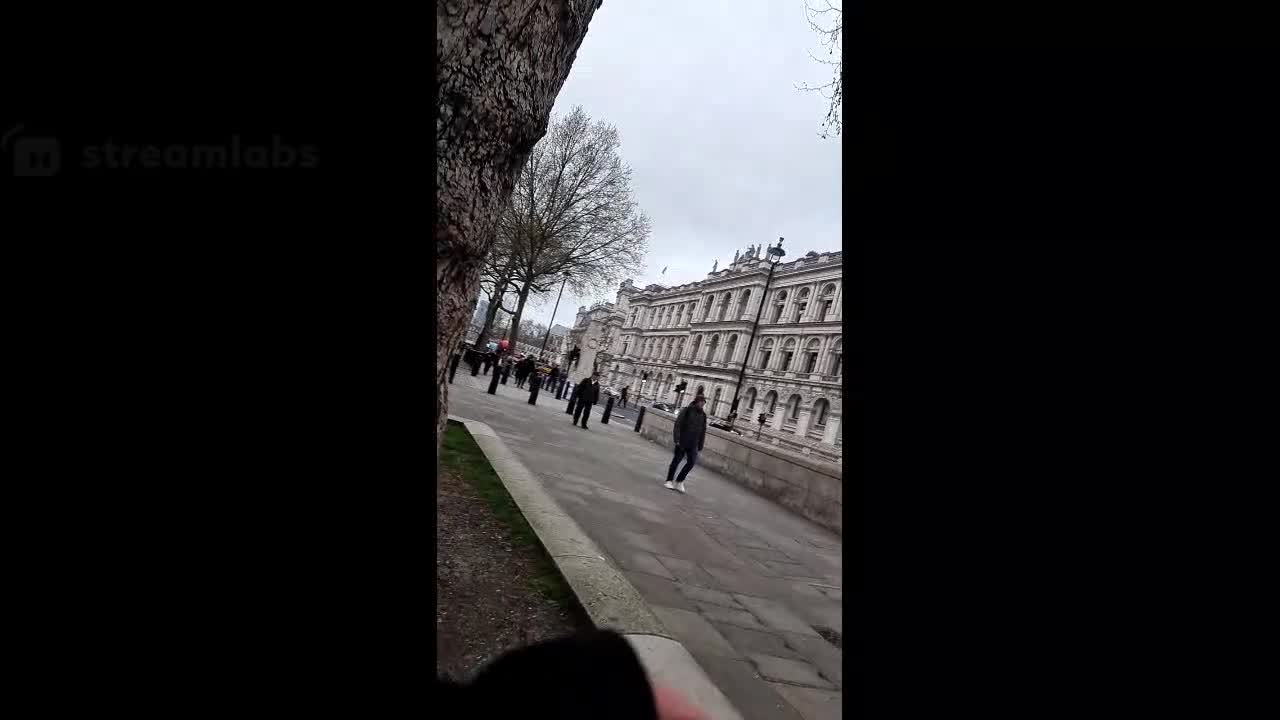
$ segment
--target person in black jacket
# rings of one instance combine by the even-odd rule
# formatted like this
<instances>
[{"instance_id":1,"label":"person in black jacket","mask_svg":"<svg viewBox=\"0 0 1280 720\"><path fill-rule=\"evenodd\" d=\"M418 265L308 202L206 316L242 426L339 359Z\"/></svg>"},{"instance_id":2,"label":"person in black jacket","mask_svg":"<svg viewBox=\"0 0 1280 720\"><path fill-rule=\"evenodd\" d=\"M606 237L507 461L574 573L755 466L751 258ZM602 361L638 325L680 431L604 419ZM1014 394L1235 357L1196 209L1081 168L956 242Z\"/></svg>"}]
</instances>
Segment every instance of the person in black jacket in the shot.
<instances>
[{"instance_id":1,"label":"person in black jacket","mask_svg":"<svg viewBox=\"0 0 1280 720\"><path fill-rule=\"evenodd\" d=\"M598 381L600 373L596 372L578 384L577 391L575 409L573 418L575 426L579 421L581 415L581 427L586 430L591 408L599 399L599 386Z\"/></svg>"},{"instance_id":2,"label":"person in black jacket","mask_svg":"<svg viewBox=\"0 0 1280 720\"><path fill-rule=\"evenodd\" d=\"M500 657L479 672L472 682L463 684L437 678L436 686L438 698L435 709L442 709L444 718L487 718L552 717L566 720L607 718L619 720L707 720L707 716L670 688L652 685L635 652L624 638L610 631L592 630L564 638L514 650Z\"/></svg>"},{"instance_id":3,"label":"person in black jacket","mask_svg":"<svg viewBox=\"0 0 1280 720\"><path fill-rule=\"evenodd\" d=\"M665 487L682 493L686 492L684 481L695 464L698 454L702 451L705 438L707 419L703 408L705 397L700 388L690 405L682 410L677 417L674 427L674 457L669 467ZM675 472L681 460L687 457L687 463L676 477Z\"/></svg>"},{"instance_id":4,"label":"person in black jacket","mask_svg":"<svg viewBox=\"0 0 1280 720\"><path fill-rule=\"evenodd\" d=\"M629 385L622 388L620 397L621 401L621 407L627 409Z\"/></svg>"}]
</instances>

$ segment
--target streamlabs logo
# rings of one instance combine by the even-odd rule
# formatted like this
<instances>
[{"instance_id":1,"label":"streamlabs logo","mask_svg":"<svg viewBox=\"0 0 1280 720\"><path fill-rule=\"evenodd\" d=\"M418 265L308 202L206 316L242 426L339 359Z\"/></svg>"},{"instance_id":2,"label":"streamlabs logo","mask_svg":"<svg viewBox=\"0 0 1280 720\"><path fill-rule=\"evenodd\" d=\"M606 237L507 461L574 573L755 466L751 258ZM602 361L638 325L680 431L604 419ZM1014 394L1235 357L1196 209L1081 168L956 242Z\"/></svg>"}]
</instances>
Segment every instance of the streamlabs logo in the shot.
<instances>
[{"instance_id":1,"label":"streamlabs logo","mask_svg":"<svg viewBox=\"0 0 1280 720\"><path fill-rule=\"evenodd\" d=\"M24 126L18 125L5 134L0 143L0 150L11 157L11 167L13 176L52 176L59 172L61 160L61 150L59 141L53 137L41 137L19 136Z\"/></svg>"}]
</instances>

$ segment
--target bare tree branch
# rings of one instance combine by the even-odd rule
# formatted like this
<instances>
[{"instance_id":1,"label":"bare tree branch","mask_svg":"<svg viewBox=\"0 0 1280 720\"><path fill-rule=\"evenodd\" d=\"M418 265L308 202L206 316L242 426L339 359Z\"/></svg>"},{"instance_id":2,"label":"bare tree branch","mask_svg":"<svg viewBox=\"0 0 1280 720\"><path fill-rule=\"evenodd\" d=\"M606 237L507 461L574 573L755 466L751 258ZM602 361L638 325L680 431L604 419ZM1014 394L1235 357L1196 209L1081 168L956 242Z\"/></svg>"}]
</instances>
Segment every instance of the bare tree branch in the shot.
<instances>
[{"instance_id":1,"label":"bare tree branch","mask_svg":"<svg viewBox=\"0 0 1280 720\"><path fill-rule=\"evenodd\" d=\"M828 111L823 122L822 137L840 136L842 128L842 98L843 72L841 50L843 23L842 7L834 5L830 0L823 0L825 7L815 8L806 2L805 9L808 22L812 30L820 36L821 42L827 49L828 59L820 59L809 53L811 58L816 62L833 67L833 79L826 84L814 86L805 83L798 86L801 90L819 93L829 101Z\"/></svg>"}]
</instances>

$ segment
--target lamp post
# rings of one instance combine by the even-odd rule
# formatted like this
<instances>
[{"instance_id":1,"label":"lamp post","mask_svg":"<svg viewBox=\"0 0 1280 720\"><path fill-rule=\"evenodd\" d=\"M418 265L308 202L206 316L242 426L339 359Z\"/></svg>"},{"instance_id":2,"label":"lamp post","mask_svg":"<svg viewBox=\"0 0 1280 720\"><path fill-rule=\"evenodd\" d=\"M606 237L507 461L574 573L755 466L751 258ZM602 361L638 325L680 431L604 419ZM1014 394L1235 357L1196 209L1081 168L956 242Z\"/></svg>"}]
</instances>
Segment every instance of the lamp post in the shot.
<instances>
[{"instance_id":1,"label":"lamp post","mask_svg":"<svg viewBox=\"0 0 1280 720\"><path fill-rule=\"evenodd\" d=\"M767 248L767 260L770 265L768 275L755 320L749 337L745 355L738 375L730 411L731 425L736 424L740 389L745 373L746 366L749 361L752 344L757 331L763 309L767 301L767 296L773 275L777 265L785 254L781 247L784 238L779 237L778 245Z\"/></svg>"},{"instance_id":2,"label":"lamp post","mask_svg":"<svg viewBox=\"0 0 1280 720\"><path fill-rule=\"evenodd\" d=\"M551 332L551 328L554 327L554 320L563 291L569 277L569 273L565 272L563 276L562 284L553 310L553 314L551 318L551 325L549 326L540 351L540 356L544 356L547 344L549 340Z\"/></svg>"}]
</instances>

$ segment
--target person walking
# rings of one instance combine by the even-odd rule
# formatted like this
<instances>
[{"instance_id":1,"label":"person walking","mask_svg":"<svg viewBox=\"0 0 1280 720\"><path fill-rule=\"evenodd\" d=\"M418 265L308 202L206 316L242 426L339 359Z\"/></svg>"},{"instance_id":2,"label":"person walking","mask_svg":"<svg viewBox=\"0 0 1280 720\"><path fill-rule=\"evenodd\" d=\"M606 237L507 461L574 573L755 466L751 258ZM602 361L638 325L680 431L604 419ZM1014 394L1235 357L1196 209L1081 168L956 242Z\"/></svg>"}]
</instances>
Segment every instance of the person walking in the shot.
<instances>
[{"instance_id":1,"label":"person walking","mask_svg":"<svg viewBox=\"0 0 1280 720\"><path fill-rule=\"evenodd\" d=\"M624 386L621 391L620 397L621 403L621 407L625 409L627 407L629 386Z\"/></svg>"},{"instance_id":2,"label":"person walking","mask_svg":"<svg viewBox=\"0 0 1280 720\"><path fill-rule=\"evenodd\" d=\"M703 409L705 397L700 388L690 405L679 412L673 429L675 449L673 459L669 466L665 487L682 493L686 492L684 481L695 464L698 454L702 451L706 432L707 417ZM677 477L675 474L681 460L687 458L687 462Z\"/></svg>"},{"instance_id":3,"label":"person walking","mask_svg":"<svg viewBox=\"0 0 1280 720\"><path fill-rule=\"evenodd\" d=\"M581 415L581 427L585 429L588 427L588 420L592 407L599 399L599 372L595 372L589 377L584 379L577 387L576 401L573 419L575 425L577 424Z\"/></svg>"}]
</instances>

